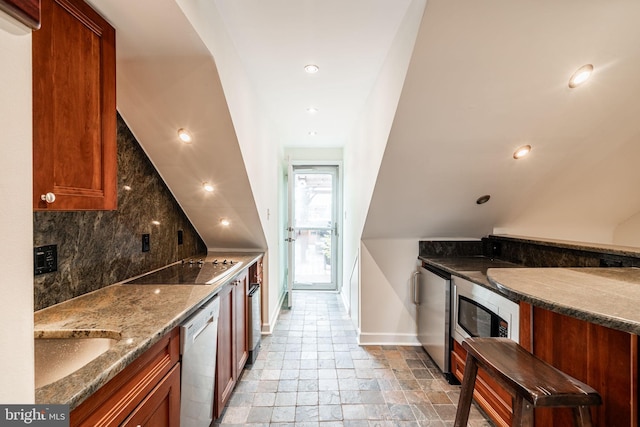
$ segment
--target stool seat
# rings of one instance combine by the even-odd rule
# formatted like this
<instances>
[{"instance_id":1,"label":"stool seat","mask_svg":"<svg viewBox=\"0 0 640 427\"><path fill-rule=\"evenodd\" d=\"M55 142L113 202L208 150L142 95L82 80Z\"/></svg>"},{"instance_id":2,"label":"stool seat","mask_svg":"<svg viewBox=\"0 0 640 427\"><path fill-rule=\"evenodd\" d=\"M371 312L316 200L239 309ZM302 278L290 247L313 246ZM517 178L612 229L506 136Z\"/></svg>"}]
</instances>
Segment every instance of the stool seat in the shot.
<instances>
[{"instance_id":1,"label":"stool seat","mask_svg":"<svg viewBox=\"0 0 640 427\"><path fill-rule=\"evenodd\" d=\"M596 390L559 370L527 351L516 342L505 338L468 338L461 343L467 352L467 358L455 426L459 427L466 426L472 398L478 366L482 368L512 394L514 411L513 426L533 425L533 407L574 407L574 422L580 426L591 426L589 406L602 404L601 396Z\"/></svg>"}]
</instances>

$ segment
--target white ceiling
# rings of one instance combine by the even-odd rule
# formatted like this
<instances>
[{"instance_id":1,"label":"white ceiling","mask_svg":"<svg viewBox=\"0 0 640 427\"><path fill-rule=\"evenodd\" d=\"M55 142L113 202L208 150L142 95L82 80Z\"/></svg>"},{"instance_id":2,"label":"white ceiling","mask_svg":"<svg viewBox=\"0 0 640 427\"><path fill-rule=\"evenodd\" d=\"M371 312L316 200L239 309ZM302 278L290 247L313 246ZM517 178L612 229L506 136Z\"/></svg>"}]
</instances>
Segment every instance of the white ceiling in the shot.
<instances>
[{"instance_id":1,"label":"white ceiling","mask_svg":"<svg viewBox=\"0 0 640 427\"><path fill-rule=\"evenodd\" d=\"M267 247L238 140L238 133L218 73L217 58L212 57L209 34L202 26L200 35L182 11L185 7L216 15L197 17L213 24L221 19L255 97L259 101L261 113L273 131L269 138L276 151L280 147L342 147L363 107L411 0L296 0L242 0L179 0L179 6L175 0L87 0L116 27L117 53L117 102L119 111L209 248L236 248ZM176 141L176 129L188 127L196 137L188 147ZM304 65L317 64L321 70L312 76L304 72ZM203 193L201 186L206 181L217 187L213 194ZM233 225L228 229L218 226L221 217L230 219ZM312 116L305 110L311 106L320 110ZM318 135L308 136L312 130Z\"/></svg>"},{"instance_id":2,"label":"white ceiling","mask_svg":"<svg viewBox=\"0 0 640 427\"><path fill-rule=\"evenodd\" d=\"M640 1L573 1L429 0L385 152L364 231L364 237L385 237L482 236L495 231L610 243L616 226L640 210L640 198L637 191L640 175L637 163L640 153L640 78ZM582 86L571 90L567 82L573 71L589 62L596 68L592 78ZM523 143L534 147L529 157L516 161L511 154ZM491 202L479 207L474 201L483 194L491 194Z\"/></svg>"},{"instance_id":3,"label":"white ceiling","mask_svg":"<svg viewBox=\"0 0 640 427\"><path fill-rule=\"evenodd\" d=\"M343 146L370 92L402 19L411 0L281 0L259 1L214 0L255 92L263 105L264 113L273 123L276 131L275 140L285 147L336 147ZM317 64L321 69L313 75L303 72L306 64ZM319 112L312 115L305 110L312 105ZM318 132L314 137L307 134L312 131Z\"/></svg>"},{"instance_id":4,"label":"white ceiling","mask_svg":"<svg viewBox=\"0 0 640 427\"><path fill-rule=\"evenodd\" d=\"M640 78L640 3L635 0L429 0L426 8L391 129L364 228L363 237L479 237L497 230L548 237L609 242L617 225L640 212L640 197L636 196L640 173L635 161L640 155ZM236 118L227 103L214 58L174 0L89 0L117 29L118 108L209 247L245 247L266 245L238 142ZM276 147L337 147L346 145L354 123L362 111L411 0L177 0L215 9L250 85L272 132L268 139ZM585 62L595 65L594 77L581 88L568 89L568 77ZM187 148L175 145L175 129L184 125L196 129L196 142ZM228 216L242 226L230 233L216 226L218 216ZM522 143L534 146L530 156L517 162L510 156ZM211 179L218 191L204 198L198 185ZM321 72L309 76L302 71L305 64L316 63ZM476 206L475 199L485 193L493 196L487 205ZM321 110L313 117L305 112L309 105Z\"/></svg>"}]
</instances>

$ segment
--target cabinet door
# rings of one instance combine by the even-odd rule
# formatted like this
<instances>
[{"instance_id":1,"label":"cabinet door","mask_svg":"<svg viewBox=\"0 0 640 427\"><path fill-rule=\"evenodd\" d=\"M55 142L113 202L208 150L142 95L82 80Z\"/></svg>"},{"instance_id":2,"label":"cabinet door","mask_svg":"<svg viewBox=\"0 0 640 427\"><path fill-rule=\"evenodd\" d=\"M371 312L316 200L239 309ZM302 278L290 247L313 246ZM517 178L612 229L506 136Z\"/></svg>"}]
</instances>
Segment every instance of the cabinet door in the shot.
<instances>
[{"instance_id":1,"label":"cabinet door","mask_svg":"<svg viewBox=\"0 0 640 427\"><path fill-rule=\"evenodd\" d=\"M126 427L133 426L164 427L178 426L180 423L180 364L178 363L173 368L133 412L122 425Z\"/></svg>"},{"instance_id":2,"label":"cabinet door","mask_svg":"<svg viewBox=\"0 0 640 427\"><path fill-rule=\"evenodd\" d=\"M115 210L117 203L117 166L115 76L115 30L82 0L42 0L42 27L32 35L33 76L33 210ZM40 198L48 193L55 194L55 201L49 204Z\"/></svg>"},{"instance_id":3,"label":"cabinet door","mask_svg":"<svg viewBox=\"0 0 640 427\"><path fill-rule=\"evenodd\" d=\"M237 372L234 352L235 348L233 333L234 317L234 304L232 292L236 287L232 285L227 285L219 292L220 308L218 323L215 388L214 397L214 418L218 418L221 414L234 388L237 378Z\"/></svg>"},{"instance_id":4,"label":"cabinet door","mask_svg":"<svg viewBox=\"0 0 640 427\"><path fill-rule=\"evenodd\" d=\"M245 272L236 279L234 287L234 305L235 311L234 318L235 322L234 327L235 349L235 353L237 372L240 373L244 367L248 359L249 346L248 339L248 290L249 286L248 279L248 274Z\"/></svg>"}]
</instances>

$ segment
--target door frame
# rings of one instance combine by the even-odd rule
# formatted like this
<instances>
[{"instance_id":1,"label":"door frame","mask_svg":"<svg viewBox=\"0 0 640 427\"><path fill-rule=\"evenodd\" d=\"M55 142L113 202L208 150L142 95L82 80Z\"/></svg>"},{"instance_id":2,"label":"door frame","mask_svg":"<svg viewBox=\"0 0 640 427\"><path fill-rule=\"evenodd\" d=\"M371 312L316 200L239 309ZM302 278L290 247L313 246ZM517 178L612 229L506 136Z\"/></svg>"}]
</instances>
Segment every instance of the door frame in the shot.
<instances>
[{"instance_id":1,"label":"door frame","mask_svg":"<svg viewBox=\"0 0 640 427\"><path fill-rule=\"evenodd\" d=\"M342 263L343 229L343 221L344 217L343 208L343 166L342 161L334 160L289 160L287 170L286 182L287 194L286 201L287 209L286 228L284 231L285 240L287 240L287 286L289 295L289 307L292 307L292 296L294 275L292 267L293 261L293 247L296 242L288 240L294 237L292 227L293 206L291 206L291 196L293 189L293 183L292 179L294 166L296 168L308 167L310 168L317 167L335 167L337 172L335 217L337 235L334 249L336 253L335 277L336 285L335 289L331 289L332 292L340 292L342 285L342 275L343 267Z\"/></svg>"}]
</instances>

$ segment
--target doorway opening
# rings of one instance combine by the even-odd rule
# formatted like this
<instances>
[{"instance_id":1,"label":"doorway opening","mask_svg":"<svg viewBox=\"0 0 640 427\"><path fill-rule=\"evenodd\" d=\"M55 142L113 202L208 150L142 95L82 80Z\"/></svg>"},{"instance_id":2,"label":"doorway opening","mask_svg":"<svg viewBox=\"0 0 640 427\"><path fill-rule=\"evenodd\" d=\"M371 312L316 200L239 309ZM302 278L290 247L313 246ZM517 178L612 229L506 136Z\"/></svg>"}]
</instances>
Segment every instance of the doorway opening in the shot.
<instances>
[{"instance_id":1,"label":"doorway opening","mask_svg":"<svg viewBox=\"0 0 640 427\"><path fill-rule=\"evenodd\" d=\"M289 275L289 294L293 290L337 290L339 235L338 215L340 203L339 165L290 165L288 177L289 207L288 223Z\"/></svg>"}]
</instances>

